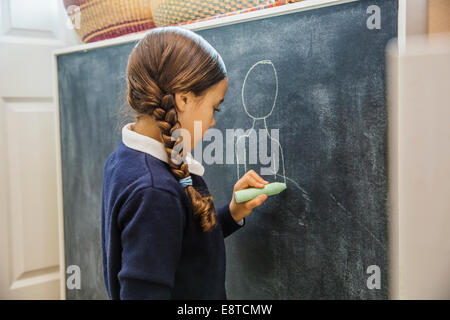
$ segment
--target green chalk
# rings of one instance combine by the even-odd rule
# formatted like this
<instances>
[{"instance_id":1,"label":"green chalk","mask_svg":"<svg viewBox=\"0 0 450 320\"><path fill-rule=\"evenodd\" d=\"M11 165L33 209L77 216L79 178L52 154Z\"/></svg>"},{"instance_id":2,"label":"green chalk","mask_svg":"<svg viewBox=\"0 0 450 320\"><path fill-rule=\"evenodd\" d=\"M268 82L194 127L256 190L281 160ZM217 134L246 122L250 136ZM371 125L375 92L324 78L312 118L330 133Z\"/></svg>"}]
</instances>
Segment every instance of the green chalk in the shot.
<instances>
[{"instance_id":1,"label":"green chalk","mask_svg":"<svg viewBox=\"0 0 450 320\"><path fill-rule=\"evenodd\" d=\"M268 196L274 195L279 193L286 189L287 187L285 183L276 182L265 184L263 188L251 188L240 190L235 192L235 197L236 203L238 203L248 201L253 199L256 197L261 194L265 194Z\"/></svg>"}]
</instances>

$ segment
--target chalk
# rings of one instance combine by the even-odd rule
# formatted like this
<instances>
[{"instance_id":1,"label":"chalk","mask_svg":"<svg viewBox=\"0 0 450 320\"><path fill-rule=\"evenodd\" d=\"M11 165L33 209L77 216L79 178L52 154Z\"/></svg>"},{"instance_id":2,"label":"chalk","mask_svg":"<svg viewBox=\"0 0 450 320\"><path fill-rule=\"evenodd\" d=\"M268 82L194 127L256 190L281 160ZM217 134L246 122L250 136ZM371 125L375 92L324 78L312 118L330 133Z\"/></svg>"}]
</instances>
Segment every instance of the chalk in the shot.
<instances>
[{"instance_id":1,"label":"chalk","mask_svg":"<svg viewBox=\"0 0 450 320\"><path fill-rule=\"evenodd\" d=\"M235 192L235 199L236 203L238 203L248 201L253 199L259 195L261 194L265 194L268 196L274 195L279 193L286 189L287 187L285 183L276 182L265 184L263 188L249 188L241 190Z\"/></svg>"}]
</instances>

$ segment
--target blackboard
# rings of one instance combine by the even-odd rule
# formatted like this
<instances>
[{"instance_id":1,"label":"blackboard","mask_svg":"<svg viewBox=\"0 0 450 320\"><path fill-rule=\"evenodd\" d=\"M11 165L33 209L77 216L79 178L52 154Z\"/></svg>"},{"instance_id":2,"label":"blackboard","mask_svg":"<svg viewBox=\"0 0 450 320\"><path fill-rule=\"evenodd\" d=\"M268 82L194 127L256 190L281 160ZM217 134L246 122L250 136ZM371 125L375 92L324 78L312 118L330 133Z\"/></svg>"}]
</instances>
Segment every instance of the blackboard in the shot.
<instances>
[{"instance_id":1,"label":"blackboard","mask_svg":"<svg viewBox=\"0 0 450 320\"><path fill-rule=\"evenodd\" d=\"M228 71L229 85L221 113L216 115L217 127L225 135L226 129L278 129L282 157L277 176L264 176L270 181L286 181L288 188L281 194L271 197L248 217L246 226L226 239L227 261L226 286L229 299L384 299L388 297L388 268L386 150L385 47L388 41L397 35L398 2L365 0L276 16L197 31L215 47L222 56ZM66 266L75 265L81 266L81 290L67 290L67 299L106 299L101 266L100 218L101 208L101 183L104 162L120 140L120 126L117 121L117 114L125 87L125 73L127 58L135 42L60 55L57 60L61 135ZM234 163L204 164L206 171L204 177L218 206L230 200L233 186L245 166ZM369 266L376 266L380 269L381 287L370 289L367 284ZM377 5L380 21L378 28L369 28L367 21L373 12L367 9L373 5ZM245 169L259 172L261 165L246 164ZM265 120L249 118L270 114ZM226 147L234 146L228 140Z\"/></svg>"}]
</instances>

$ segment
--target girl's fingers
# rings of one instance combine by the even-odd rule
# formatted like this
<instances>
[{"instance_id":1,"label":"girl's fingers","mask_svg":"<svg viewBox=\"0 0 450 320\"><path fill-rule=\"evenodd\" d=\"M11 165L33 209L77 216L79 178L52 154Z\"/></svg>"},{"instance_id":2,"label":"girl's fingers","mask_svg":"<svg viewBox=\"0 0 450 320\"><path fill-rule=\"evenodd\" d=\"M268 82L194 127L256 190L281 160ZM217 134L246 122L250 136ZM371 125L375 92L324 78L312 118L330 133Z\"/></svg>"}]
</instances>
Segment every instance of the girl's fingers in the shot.
<instances>
[{"instance_id":1,"label":"girl's fingers","mask_svg":"<svg viewBox=\"0 0 450 320\"><path fill-rule=\"evenodd\" d=\"M265 187L263 186L269 182L266 181L262 178L253 170L249 170L240 180L238 180L236 184L234 189L235 191L245 189L251 187L255 187L260 188Z\"/></svg>"},{"instance_id":2,"label":"girl's fingers","mask_svg":"<svg viewBox=\"0 0 450 320\"><path fill-rule=\"evenodd\" d=\"M250 170L235 184L234 191L245 189L250 187L263 188L268 182L259 176L254 170ZM253 199L240 204L241 206L250 212L255 208L259 206L264 203L268 196L264 194L261 194ZM234 198L234 193L233 196Z\"/></svg>"},{"instance_id":3,"label":"girl's fingers","mask_svg":"<svg viewBox=\"0 0 450 320\"><path fill-rule=\"evenodd\" d=\"M247 184L251 187L255 187L260 188L264 187L264 183L258 181L254 176L250 175L248 175L247 178Z\"/></svg>"},{"instance_id":4,"label":"girl's fingers","mask_svg":"<svg viewBox=\"0 0 450 320\"><path fill-rule=\"evenodd\" d=\"M269 183L260 176L253 170L251 170L247 173L250 175L255 178L255 179L261 183L266 184L264 183Z\"/></svg>"},{"instance_id":5,"label":"girl's fingers","mask_svg":"<svg viewBox=\"0 0 450 320\"><path fill-rule=\"evenodd\" d=\"M235 187L235 191L247 188L249 187L249 186L246 175L236 182Z\"/></svg>"}]
</instances>

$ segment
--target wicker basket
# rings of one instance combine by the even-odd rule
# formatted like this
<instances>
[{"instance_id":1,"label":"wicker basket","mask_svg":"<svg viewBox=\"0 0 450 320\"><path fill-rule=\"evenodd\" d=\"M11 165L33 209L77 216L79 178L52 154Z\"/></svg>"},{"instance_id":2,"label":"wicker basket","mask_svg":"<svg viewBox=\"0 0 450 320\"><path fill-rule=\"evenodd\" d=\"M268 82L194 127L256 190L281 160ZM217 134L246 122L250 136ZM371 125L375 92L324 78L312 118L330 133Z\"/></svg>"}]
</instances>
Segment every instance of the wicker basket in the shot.
<instances>
[{"instance_id":1,"label":"wicker basket","mask_svg":"<svg viewBox=\"0 0 450 320\"><path fill-rule=\"evenodd\" d=\"M75 30L82 40L85 43L98 41L138 32L156 27L153 21L150 4L152 0L63 0L67 12L74 25L75 15L79 14L80 24L75 26Z\"/></svg>"},{"instance_id":2,"label":"wicker basket","mask_svg":"<svg viewBox=\"0 0 450 320\"><path fill-rule=\"evenodd\" d=\"M251 10L249 8L256 10L263 9L271 7L299 1L277 0L246 0L242 1L234 0L151 0L151 9L155 25L159 27L165 26L198 22L212 17L216 18L222 16L243 13Z\"/></svg>"}]
</instances>

